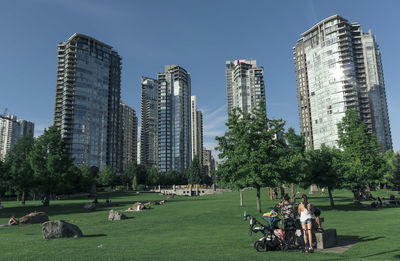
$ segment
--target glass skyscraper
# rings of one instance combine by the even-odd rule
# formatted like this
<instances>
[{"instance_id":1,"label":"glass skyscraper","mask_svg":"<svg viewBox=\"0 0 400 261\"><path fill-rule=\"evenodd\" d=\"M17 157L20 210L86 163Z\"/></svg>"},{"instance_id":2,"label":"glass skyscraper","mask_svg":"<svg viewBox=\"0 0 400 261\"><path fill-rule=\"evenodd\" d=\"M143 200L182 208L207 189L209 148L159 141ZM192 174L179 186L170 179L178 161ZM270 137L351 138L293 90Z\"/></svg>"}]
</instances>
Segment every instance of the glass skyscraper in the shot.
<instances>
[{"instance_id":1,"label":"glass skyscraper","mask_svg":"<svg viewBox=\"0 0 400 261\"><path fill-rule=\"evenodd\" d=\"M157 139L158 126L158 80L146 77L142 77L141 82L141 123L140 146L140 153L139 158L140 164L146 166L148 169L152 166L157 165L157 148L158 138Z\"/></svg>"},{"instance_id":2,"label":"glass skyscraper","mask_svg":"<svg viewBox=\"0 0 400 261\"><path fill-rule=\"evenodd\" d=\"M191 81L190 74L182 67L175 65L166 65L164 73L158 74L158 160L157 164L159 170L164 172L170 169L175 171L182 172L189 168L191 161L191 130L190 117Z\"/></svg>"},{"instance_id":3,"label":"glass skyscraper","mask_svg":"<svg viewBox=\"0 0 400 261\"><path fill-rule=\"evenodd\" d=\"M121 57L112 47L93 38L82 34L74 34L65 42L61 42L58 46L58 55L57 78L55 104L54 123L60 130L62 135L65 139L67 146L76 165L86 164L99 167L101 169L108 165L119 170L122 168L121 121L120 98Z\"/></svg>"},{"instance_id":4,"label":"glass skyscraper","mask_svg":"<svg viewBox=\"0 0 400 261\"><path fill-rule=\"evenodd\" d=\"M338 135L337 130L337 125L341 120L348 109L354 109L358 111L361 119L366 125L369 133L375 132L384 150L392 148L391 137L380 53L374 37L370 32L366 34L362 32L358 23L351 23L336 14L323 20L302 34L294 48L294 57L296 68L299 111L301 132L305 137L307 147L320 148L322 144L329 146L337 146Z\"/></svg>"}]
</instances>

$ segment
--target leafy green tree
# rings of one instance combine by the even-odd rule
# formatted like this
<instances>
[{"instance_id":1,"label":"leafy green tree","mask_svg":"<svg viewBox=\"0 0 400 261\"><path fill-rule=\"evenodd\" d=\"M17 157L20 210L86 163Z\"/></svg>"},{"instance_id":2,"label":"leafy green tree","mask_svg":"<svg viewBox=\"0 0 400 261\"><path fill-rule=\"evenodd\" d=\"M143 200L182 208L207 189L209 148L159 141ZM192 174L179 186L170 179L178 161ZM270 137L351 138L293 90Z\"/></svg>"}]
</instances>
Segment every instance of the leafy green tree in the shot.
<instances>
[{"instance_id":1,"label":"leafy green tree","mask_svg":"<svg viewBox=\"0 0 400 261\"><path fill-rule=\"evenodd\" d=\"M45 193L45 198L43 203L44 207L49 205L50 197L50 193L55 193L62 190L64 185L65 177L71 171L72 161L70 158L63 139L59 131L55 126L51 126L47 131L45 128L43 135L37 138L36 142L34 143L32 151L28 155L29 162L31 166L36 185L39 191Z\"/></svg>"},{"instance_id":2,"label":"leafy green tree","mask_svg":"<svg viewBox=\"0 0 400 261\"><path fill-rule=\"evenodd\" d=\"M160 184L159 179L160 175L156 167L156 166L153 165L149 171L148 173L147 180L147 185L156 185Z\"/></svg>"},{"instance_id":3,"label":"leafy green tree","mask_svg":"<svg viewBox=\"0 0 400 261\"><path fill-rule=\"evenodd\" d=\"M59 188L56 192L58 193L65 194L70 194L75 193L79 191L81 191L83 177L81 171L78 167L71 164L66 172L62 172L61 177L61 184Z\"/></svg>"},{"instance_id":4,"label":"leafy green tree","mask_svg":"<svg viewBox=\"0 0 400 261\"><path fill-rule=\"evenodd\" d=\"M8 189L10 176L9 178L9 168L4 162L0 160L0 199L1 201L1 197Z\"/></svg>"},{"instance_id":5,"label":"leafy green tree","mask_svg":"<svg viewBox=\"0 0 400 261\"><path fill-rule=\"evenodd\" d=\"M293 201L295 196L294 191L294 184L298 184L302 175L304 175L306 167L306 163L304 158L305 148L305 141L304 136L296 134L294 128L289 128L287 132L284 134L284 138L286 141L287 146L286 148L286 152L283 156L282 160L282 164L281 181L286 183L291 184L291 197Z\"/></svg>"},{"instance_id":6,"label":"leafy green tree","mask_svg":"<svg viewBox=\"0 0 400 261\"><path fill-rule=\"evenodd\" d=\"M265 107L262 103L250 113L245 113L236 107L229 116L227 124L228 130L223 137L215 137L218 142L217 150L220 151L219 157L224 160L218 171L219 178L225 184L234 188L241 188L250 186L256 188L257 192L257 210L261 212L260 190L262 186L274 187L278 182L280 177L282 161L282 156L286 151L286 144L282 136L284 129L284 124L283 120L271 120L267 118Z\"/></svg>"},{"instance_id":7,"label":"leafy green tree","mask_svg":"<svg viewBox=\"0 0 400 261\"><path fill-rule=\"evenodd\" d=\"M108 186L114 186L116 183L118 178L117 175L117 171L113 168L110 166L106 166L100 173L98 179L98 183L103 186L107 187Z\"/></svg>"},{"instance_id":8,"label":"leafy green tree","mask_svg":"<svg viewBox=\"0 0 400 261\"><path fill-rule=\"evenodd\" d=\"M90 196L94 196L97 194L96 187L96 181L98 177L99 173L99 171L98 167L94 166L90 166L86 164L84 164L80 166L81 176L82 174L82 179L80 183L81 185L81 189L84 191L89 192L90 190Z\"/></svg>"},{"instance_id":9,"label":"leafy green tree","mask_svg":"<svg viewBox=\"0 0 400 261\"><path fill-rule=\"evenodd\" d=\"M136 190L137 188L137 184L138 186L137 181L137 176L135 176L137 175L133 176L132 186L132 190Z\"/></svg>"},{"instance_id":10,"label":"leafy green tree","mask_svg":"<svg viewBox=\"0 0 400 261\"><path fill-rule=\"evenodd\" d=\"M9 182L15 192L22 194L21 200L22 204L25 204L25 196L30 190L33 187L34 183L33 171L28 159L28 155L31 153L35 141L32 136L28 135L29 136L22 137L17 141L10 152L6 157L6 161L9 168L10 179Z\"/></svg>"},{"instance_id":11,"label":"leafy green tree","mask_svg":"<svg viewBox=\"0 0 400 261\"><path fill-rule=\"evenodd\" d=\"M342 152L336 148L332 148L322 145L320 149L311 149L306 152L306 158L307 170L303 178L302 183L305 187L310 185L315 184L320 187L326 187L328 191L330 202L331 207L334 207L334 202L332 194L332 191L340 187L343 181L341 165L342 157Z\"/></svg>"},{"instance_id":12,"label":"leafy green tree","mask_svg":"<svg viewBox=\"0 0 400 261\"><path fill-rule=\"evenodd\" d=\"M147 170L144 165L139 165L135 162L131 162L121 175L121 180L123 185L127 184L132 185L133 177L136 176L137 182L137 184L146 184L147 182Z\"/></svg>"},{"instance_id":13,"label":"leafy green tree","mask_svg":"<svg viewBox=\"0 0 400 261\"><path fill-rule=\"evenodd\" d=\"M393 188L398 189L400 188L400 152L395 153L391 150L388 150L385 154L384 158L386 163L385 165L386 169L384 177L384 182L390 184Z\"/></svg>"},{"instance_id":14,"label":"leafy green tree","mask_svg":"<svg viewBox=\"0 0 400 261\"><path fill-rule=\"evenodd\" d=\"M200 161L198 156L195 156L188 171L187 172L187 176L188 184L202 184L203 182L202 166L200 165Z\"/></svg>"},{"instance_id":15,"label":"leafy green tree","mask_svg":"<svg viewBox=\"0 0 400 261\"><path fill-rule=\"evenodd\" d=\"M369 186L382 180L383 176L383 167L384 161L377 142L375 134L368 134L367 129L363 122L359 119L358 113L354 110L348 110L340 123L338 123L338 143L340 148L343 149L343 162L344 186L352 190L355 202L359 202L359 195Z\"/></svg>"}]
</instances>

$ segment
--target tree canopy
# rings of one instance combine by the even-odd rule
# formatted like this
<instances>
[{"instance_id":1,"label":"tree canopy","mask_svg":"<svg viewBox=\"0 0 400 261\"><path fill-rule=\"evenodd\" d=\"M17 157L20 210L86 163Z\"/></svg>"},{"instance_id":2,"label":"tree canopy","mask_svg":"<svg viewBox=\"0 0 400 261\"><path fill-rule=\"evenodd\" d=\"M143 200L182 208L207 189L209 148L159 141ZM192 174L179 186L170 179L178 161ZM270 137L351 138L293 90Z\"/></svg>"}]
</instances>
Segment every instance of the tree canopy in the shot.
<instances>
[{"instance_id":1,"label":"tree canopy","mask_svg":"<svg viewBox=\"0 0 400 261\"><path fill-rule=\"evenodd\" d=\"M358 113L354 110L348 110L340 123L338 123L338 145L343 151L342 163L343 169L344 186L352 190L354 194L355 201L359 201L359 193L365 190L369 186L378 183L383 177L383 171L384 163L380 148L378 145L375 134L369 134L365 125L359 118Z\"/></svg>"},{"instance_id":2,"label":"tree canopy","mask_svg":"<svg viewBox=\"0 0 400 261\"><path fill-rule=\"evenodd\" d=\"M220 165L217 173L220 180L228 186L235 188L243 188L249 186L253 187L257 189L257 209L261 213L260 188L264 186L273 187L279 182L281 172L282 158L286 150L286 144L283 138L284 124L284 120L271 120L267 118L265 107L261 104L250 113L244 113L239 108L235 108L229 115L227 124L228 130L223 137L215 137L219 145L215 148L220 152L219 157L223 159L223 163Z\"/></svg>"},{"instance_id":3,"label":"tree canopy","mask_svg":"<svg viewBox=\"0 0 400 261\"><path fill-rule=\"evenodd\" d=\"M342 173L341 169L342 153L338 148L332 148L322 145L320 149L311 149L307 151L305 157L307 165L305 175L302 181L301 181L304 186L309 186L314 184L320 187L327 187L329 195L331 207L333 207L334 203L332 194L332 190L336 189L340 187L343 181Z\"/></svg>"},{"instance_id":4,"label":"tree canopy","mask_svg":"<svg viewBox=\"0 0 400 261\"><path fill-rule=\"evenodd\" d=\"M36 182L36 185L40 191L46 194L44 205L49 205L50 193L55 193L64 189L66 179L70 177L70 172L72 169L72 161L69 156L64 142L59 131L55 126L51 126L46 130L45 128L43 135L37 138L32 150L29 154L28 158L33 171L33 175Z\"/></svg>"}]
</instances>

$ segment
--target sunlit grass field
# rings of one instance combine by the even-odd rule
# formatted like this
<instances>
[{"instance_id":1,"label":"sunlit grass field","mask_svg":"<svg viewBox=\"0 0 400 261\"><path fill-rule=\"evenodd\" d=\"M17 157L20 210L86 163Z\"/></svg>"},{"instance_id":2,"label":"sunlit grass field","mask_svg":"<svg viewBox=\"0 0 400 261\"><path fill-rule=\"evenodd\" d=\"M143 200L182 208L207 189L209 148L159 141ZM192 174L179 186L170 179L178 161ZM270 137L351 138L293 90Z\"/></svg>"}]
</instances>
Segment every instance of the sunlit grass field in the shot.
<instances>
[{"instance_id":1,"label":"sunlit grass field","mask_svg":"<svg viewBox=\"0 0 400 261\"><path fill-rule=\"evenodd\" d=\"M176 197L170 200L165 205L153 206L149 211L125 213L129 218L121 221L108 221L108 213L109 209L125 210L135 202L159 201L165 197L155 193L116 192L100 194L99 207L94 211L88 212L83 209L83 204L90 201L84 195L75 199L51 201L49 207L41 207L39 201L27 201L26 206L14 201L2 201L4 209L0 210L0 224L6 224L11 215L19 217L34 211L45 211L51 220L61 219L79 226L85 237L47 240L42 238L41 225L24 225L0 228L0 260L58 260L93 260L97 261L108 260L299 260L361 260L365 259L378 260L400 260L400 207L377 209L353 205L350 191L334 191L336 207L331 210L327 195L310 195L310 202L322 210L322 215L325 219L324 228L336 228L339 239L359 242L342 254L315 253L307 254L297 251L257 253L252 244L261 236L257 234L248 235L248 221L243 221L243 211L261 218L261 214L256 214L256 190L245 190L244 195L244 207L239 207L239 192L228 192L223 194L197 197ZM272 205L279 201L269 201L267 190L262 190L262 209L268 212ZM107 196L118 206L106 206L104 202ZM374 196L389 196L389 191L374 192Z\"/></svg>"}]
</instances>

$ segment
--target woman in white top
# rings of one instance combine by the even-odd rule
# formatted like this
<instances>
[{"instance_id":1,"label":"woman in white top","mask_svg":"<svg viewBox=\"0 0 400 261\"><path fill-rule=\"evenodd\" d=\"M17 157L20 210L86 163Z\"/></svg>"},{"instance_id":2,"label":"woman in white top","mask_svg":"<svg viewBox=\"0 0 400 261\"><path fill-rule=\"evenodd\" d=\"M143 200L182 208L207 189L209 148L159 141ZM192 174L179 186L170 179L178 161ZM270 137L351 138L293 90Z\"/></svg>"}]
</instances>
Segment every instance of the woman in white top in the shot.
<instances>
[{"instance_id":1,"label":"woman in white top","mask_svg":"<svg viewBox=\"0 0 400 261\"><path fill-rule=\"evenodd\" d=\"M312 230L311 232L312 225L312 221L311 210L312 206L311 205L308 201L307 195L303 195L302 197L302 201L304 201L299 204L298 211L298 212L300 216L300 221L302 226L304 238L305 246L305 252L313 252L312 241ZM308 242L309 246L308 250L307 248L307 242ZM309 240L307 241L307 235Z\"/></svg>"}]
</instances>

